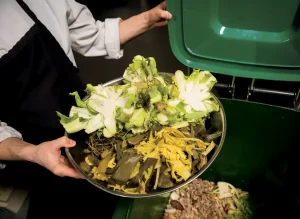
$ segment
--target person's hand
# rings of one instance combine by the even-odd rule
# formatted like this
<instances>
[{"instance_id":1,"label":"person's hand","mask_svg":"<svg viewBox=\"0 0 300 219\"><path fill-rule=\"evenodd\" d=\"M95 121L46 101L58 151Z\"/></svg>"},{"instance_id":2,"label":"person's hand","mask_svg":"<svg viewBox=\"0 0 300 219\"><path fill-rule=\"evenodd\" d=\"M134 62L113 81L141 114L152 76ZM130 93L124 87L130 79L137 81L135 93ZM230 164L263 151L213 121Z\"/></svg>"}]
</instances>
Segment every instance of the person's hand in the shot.
<instances>
[{"instance_id":1,"label":"person's hand","mask_svg":"<svg viewBox=\"0 0 300 219\"><path fill-rule=\"evenodd\" d=\"M62 137L60 138L52 141L41 143L43 144L38 145L35 151L35 162L53 172L54 174L62 177L65 176L76 178L84 178L73 168L72 168L66 157L62 156L61 153L61 149L64 147L70 148L75 146L76 142L66 137Z\"/></svg>"},{"instance_id":2,"label":"person's hand","mask_svg":"<svg viewBox=\"0 0 300 219\"><path fill-rule=\"evenodd\" d=\"M138 15L130 17L130 18L125 20L121 20L119 23L119 31L120 45L123 45L132 39L138 36L155 27L163 26L167 24L168 22L172 17L171 13L170 13L164 9L166 9L166 1L165 1L160 4L154 8L148 11L142 13Z\"/></svg>"},{"instance_id":3,"label":"person's hand","mask_svg":"<svg viewBox=\"0 0 300 219\"><path fill-rule=\"evenodd\" d=\"M163 2L159 4L159 5L152 9L147 12L147 19L149 23L149 26L154 27L164 26L167 25L169 19L170 20L172 18L172 14L170 12L166 11L166 1Z\"/></svg>"}]
</instances>

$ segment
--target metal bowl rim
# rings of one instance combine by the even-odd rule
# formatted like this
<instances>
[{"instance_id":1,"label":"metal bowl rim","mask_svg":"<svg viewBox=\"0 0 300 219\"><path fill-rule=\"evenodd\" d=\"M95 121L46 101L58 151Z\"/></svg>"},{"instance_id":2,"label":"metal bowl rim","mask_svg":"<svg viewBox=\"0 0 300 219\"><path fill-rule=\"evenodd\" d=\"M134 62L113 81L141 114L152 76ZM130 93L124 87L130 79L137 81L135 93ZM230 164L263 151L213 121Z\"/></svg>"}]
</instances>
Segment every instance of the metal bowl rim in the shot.
<instances>
[{"instance_id":1,"label":"metal bowl rim","mask_svg":"<svg viewBox=\"0 0 300 219\"><path fill-rule=\"evenodd\" d=\"M190 178L186 181L177 185L177 186L171 188L165 189L161 191L153 192L146 194L128 194L121 192L112 190L103 186L92 179L83 171L81 169L77 163L76 163L71 154L68 148L65 148L66 154L70 162L75 169L90 183L100 189L113 195L116 195L121 197L130 198L144 198L153 197L165 194L165 193L169 193L171 192L187 185L197 178L206 171L215 160L219 154L223 146L226 136L227 128L227 124L225 111L223 105L215 95L211 93L213 97L218 103L220 106L220 112L223 123L222 126L223 131L220 142L218 147L211 158L203 168L196 174ZM120 77L103 84L103 86L108 86L119 82L123 80L123 77ZM170 75L170 76L175 74L169 73L162 73L162 72L160 74ZM65 135L69 135L66 132Z\"/></svg>"}]
</instances>

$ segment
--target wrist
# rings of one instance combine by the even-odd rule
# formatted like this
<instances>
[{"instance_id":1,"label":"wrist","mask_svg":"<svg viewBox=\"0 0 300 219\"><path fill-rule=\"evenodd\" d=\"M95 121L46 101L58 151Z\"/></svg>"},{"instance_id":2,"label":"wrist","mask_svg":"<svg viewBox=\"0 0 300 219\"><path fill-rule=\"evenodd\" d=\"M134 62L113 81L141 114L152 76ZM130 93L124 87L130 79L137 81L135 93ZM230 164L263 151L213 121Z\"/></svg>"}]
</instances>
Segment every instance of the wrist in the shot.
<instances>
[{"instance_id":1,"label":"wrist","mask_svg":"<svg viewBox=\"0 0 300 219\"><path fill-rule=\"evenodd\" d=\"M120 44L122 45L134 38L142 34L148 30L151 29L150 15L149 12L144 12L140 14L129 18L125 20L121 20L119 23L119 30Z\"/></svg>"},{"instance_id":2,"label":"wrist","mask_svg":"<svg viewBox=\"0 0 300 219\"><path fill-rule=\"evenodd\" d=\"M25 161L35 162L36 155L35 157L37 147L20 139L12 137L13 138L8 138L1 142L0 145L0 160L27 160Z\"/></svg>"},{"instance_id":3,"label":"wrist","mask_svg":"<svg viewBox=\"0 0 300 219\"><path fill-rule=\"evenodd\" d=\"M147 11L145 12L144 12L140 14L142 18L141 20L142 22L142 26L144 26L145 30L149 30L150 29L154 26L152 22L151 21L151 11Z\"/></svg>"},{"instance_id":4,"label":"wrist","mask_svg":"<svg viewBox=\"0 0 300 219\"><path fill-rule=\"evenodd\" d=\"M25 144L23 149L19 155L20 159L23 160L29 161L31 162L38 163L36 162L37 154L36 156L38 147L34 145L27 143Z\"/></svg>"}]
</instances>

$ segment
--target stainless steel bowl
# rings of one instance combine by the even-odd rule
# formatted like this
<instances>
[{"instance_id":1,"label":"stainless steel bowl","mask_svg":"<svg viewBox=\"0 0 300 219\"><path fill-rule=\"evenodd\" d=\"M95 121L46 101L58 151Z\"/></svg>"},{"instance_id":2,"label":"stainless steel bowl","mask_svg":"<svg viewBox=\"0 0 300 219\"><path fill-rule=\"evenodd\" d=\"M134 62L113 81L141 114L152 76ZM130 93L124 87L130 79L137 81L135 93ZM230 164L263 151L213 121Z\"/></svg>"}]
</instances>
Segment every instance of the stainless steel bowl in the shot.
<instances>
[{"instance_id":1,"label":"stainless steel bowl","mask_svg":"<svg viewBox=\"0 0 300 219\"><path fill-rule=\"evenodd\" d=\"M213 127L217 130L222 131L222 135L214 142L218 144L213 151L208 156L208 160L206 165L196 174L190 178L188 180L176 185L177 186L167 189L158 189L154 191L147 194L138 194L140 195L132 194L128 194L118 191L114 191L111 189L106 187L106 183L101 181L95 180L88 176L88 174L82 170L79 163L83 162L86 155L82 151L88 147L86 143L88 136L85 132L80 132L72 134L65 134L77 142L76 146L72 148L66 150L66 154L71 163L77 171L81 173L87 181L102 190L111 194L123 197L132 198L140 198L151 197L161 195L172 191L180 188L188 184L198 177L211 165L218 155L221 149L225 139L226 133L226 126L227 126L225 114L224 109L220 101L213 95L213 96L220 106L220 112L213 112L210 117L209 121L212 127ZM123 78L118 78L103 84L106 86L117 84L122 84ZM165 79L170 81L173 74L167 73L160 73Z\"/></svg>"}]
</instances>

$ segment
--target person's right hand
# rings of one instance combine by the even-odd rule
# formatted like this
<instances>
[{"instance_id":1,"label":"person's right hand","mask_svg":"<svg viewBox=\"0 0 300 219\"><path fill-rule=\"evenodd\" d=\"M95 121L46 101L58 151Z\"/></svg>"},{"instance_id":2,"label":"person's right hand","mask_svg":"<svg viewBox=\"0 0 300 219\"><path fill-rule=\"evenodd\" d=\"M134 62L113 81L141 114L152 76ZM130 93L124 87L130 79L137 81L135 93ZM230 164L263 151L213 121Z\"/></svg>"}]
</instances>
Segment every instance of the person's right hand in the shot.
<instances>
[{"instance_id":1,"label":"person's right hand","mask_svg":"<svg viewBox=\"0 0 300 219\"><path fill-rule=\"evenodd\" d=\"M172 14L170 12L166 11L166 1L164 1L158 5L145 13L148 15L146 16L147 18L148 25L152 27L158 27L167 25L169 20L172 18Z\"/></svg>"},{"instance_id":2,"label":"person's right hand","mask_svg":"<svg viewBox=\"0 0 300 219\"><path fill-rule=\"evenodd\" d=\"M61 153L61 149L64 147L70 148L75 146L76 142L66 137L61 137L61 138L51 141L45 142L37 146L37 147L35 151L34 161L40 165L46 168L52 172L56 175L61 177L66 176L76 178L84 178L73 168L72 168L66 157L62 156Z\"/></svg>"}]
</instances>

